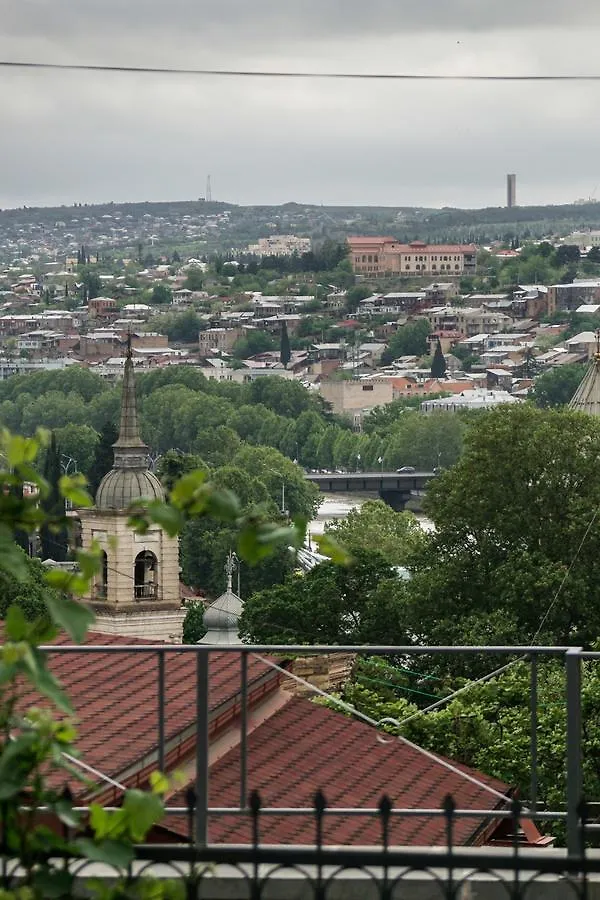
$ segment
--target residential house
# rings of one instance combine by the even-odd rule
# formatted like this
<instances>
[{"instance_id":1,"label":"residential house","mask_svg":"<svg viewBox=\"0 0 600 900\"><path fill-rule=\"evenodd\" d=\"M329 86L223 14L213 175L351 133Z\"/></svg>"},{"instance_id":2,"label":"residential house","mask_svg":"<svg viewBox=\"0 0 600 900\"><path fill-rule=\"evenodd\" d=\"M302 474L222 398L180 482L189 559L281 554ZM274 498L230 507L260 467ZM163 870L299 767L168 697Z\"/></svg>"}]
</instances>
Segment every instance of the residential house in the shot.
<instances>
[{"instance_id":1,"label":"residential house","mask_svg":"<svg viewBox=\"0 0 600 900\"><path fill-rule=\"evenodd\" d=\"M549 288L543 285L519 285L517 290L513 291L512 310L512 314L521 319L525 318L530 319L538 319L548 313L548 300Z\"/></svg>"},{"instance_id":2,"label":"residential house","mask_svg":"<svg viewBox=\"0 0 600 900\"><path fill-rule=\"evenodd\" d=\"M600 279L575 279L573 283L552 285L548 289L548 314L552 315L558 311L573 311L582 304L600 301Z\"/></svg>"},{"instance_id":3,"label":"residential house","mask_svg":"<svg viewBox=\"0 0 600 900\"><path fill-rule=\"evenodd\" d=\"M591 359L596 352L597 346L597 338L595 332L584 331L565 341L566 347L569 353L581 354L585 354L587 359Z\"/></svg>"},{"instance_id":4,"label":"residential house","mask_svg":"<svg viewBox=\"0 0 600 900\"><path fill-rule=\"evenodd\" d=\"M104 297L96 297L88 301L88 314L90 319L107 319L113 317L118 314L117 304L116 299Z\"/></svg>"},{"instance_id":5,"label":"residential house","mask_svg":"<svg viewBox=\"0 0 600 900\"><path fill-rule=\"evenodd\" d=\"M207 695L197 692L197 654L165 647L163 675L157 683L156 654L145 640L95 632L88 635L83 650L60 654L60 645L71 641L60 636L47 664L72 701L78 723L80 759L73 759L70 770L50 779L60 789L67 782L77 804L121 805L125 789L147 787L151 773L160 766L168 777L178 770L184 777L166 792L170 808L186 810L185 791L193 786L207 753L208 808L238 808L241 793L259 791L264 806L283 811L262 817L260 839L266 844L314 844L314 817L289 810L311 809L316 791L324 790L330 810L373 809L387 793L394 807L412 810L413 814L389 818L388 845L446 846L446 819L426 814L425 810L440 809L450 793L459 810L482 811L481 816L457 817L452 836L455 846L481 846L507 834L502 818L483 814L487 810L507 811L513 793L508 785L478 771L404 741L379 739L375 727L310 701L311 681L331 692L342 688L349 667L327 657L286 661L248 654L245 687L242 693L240 656L234 649L209 651ZM381 845L381 824L372 815L325 815L322 828L323 844L352 847ZM208 813L207 837L208 843L252 844L252 821L248 815L233 812L225 814ZM150 831L149 842L189 843L188 813L172 813ZM524 822L520 842L543 846L543 841L534 826ZM304 695L290 686L290 669L305 681ZM26 704L47 705L32 689L25 696ZM241 704L246 704L246 731L242 739ZM73 774L79 767L85 778ZM206 705L206 719L199 717ZM198 741L206 740L206 752Z\"/></svg>"},{"instance_id":6,"label":"residential house","mask_svg":"<svg viewBox=\"0 0 600 900\"><path fill-rule=\"evenodd\" d=\"M428 304L432 303L439 304L446 304L459 295L459 287L457 282L435 282L425 288L425 299Z\"/></svg>"},{"instance_id":7,"label":"residential house","mask_svg":"<svg viewBox=\"0 0 600 900\"><path fill-rule=\"evenodd\" d=\"M488 409L499 405L520 402L520 400L507 392L502 390L491 390L477 388L469 390L465 390L458 394L450 397L424 401L421 405L421 411L428 414L441 411L452 412L463 410Z\"/></svg>"},{"instance_id":8,"label":"residential house","mask_svg":"<svg viewBox=\"0 0 600 900\"><path fill-rule=\"evenodd\" d=\"M220 352L227 352L231 351L237 341L245 335L245 330L240 327L228 328L214 327L199 332L199 348L200 356L208 358L215 355L215 351Z\"/></svg>"}]
</instances>

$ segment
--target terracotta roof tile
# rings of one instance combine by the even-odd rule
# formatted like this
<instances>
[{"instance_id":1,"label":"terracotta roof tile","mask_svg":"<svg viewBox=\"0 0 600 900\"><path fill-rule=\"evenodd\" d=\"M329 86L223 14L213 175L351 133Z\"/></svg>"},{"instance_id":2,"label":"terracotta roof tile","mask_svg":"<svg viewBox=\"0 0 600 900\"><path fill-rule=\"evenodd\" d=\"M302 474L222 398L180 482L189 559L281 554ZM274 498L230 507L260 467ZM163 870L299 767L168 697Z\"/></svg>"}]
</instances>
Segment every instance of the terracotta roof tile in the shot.
<instances>
[{"instance_id":1,"label":"terracotta roof tile","mask_svg":"<svg viewBox=\"0 0 600 900\"><path fill-rule=\"evenodd\" d=\"M158 660L156 655L124 651L120 653L86 653L50 654L49 665L53 673L59 678L70 698L76 714L79 736L77 743L83 760L107 776L119 780L122 773L156 750L158 741ZM165 645L165 740L174 739L195 722L196 654L177 652L177 646ZM212 712L238 693L240 682L240 661L237 655L212 652L209 661L209 707ZM100 646L144 645L149 642L133 638L90 632L85 644ZM250 657L248 664L249 683L269 671L264 664ZM25 700L40 705L40 698L31 693ZM56 645L72 643L65 635L56 640Z\"/></svg>"},{"instance_id":2,"label":"terracotta roof tile","mask_svg":"<svg viewBox=\"0 0 600 900\"><path fill-rule=\"evenodd\" d=\"M317 789L323 790L330 807L376 807L383 794L387 792L396 808L441 808L444 797L451 792L460 808L495 809L500 801L494 794L470 782L398 741L380 742L372 728L302 698L294 698L248 736L248 788L259 790L263 807L311 807ZM371 817L325 816L324 841L328 844L353 845L378 844L381 839L380 823ZM275 814L261 817L260 840L265 843L314 844L314 820L312 816L279 816ZM210 767L209 798L211 806L236 806L239 801L239 749L238 745ZM442 818L412 816L391 821L390 841L395 844L440 845L445 843L445 824ZM210 819L209 840L216 842L248 843L251 839L251 821L239 816L220 816ZM455 840L458 844L469 844L481 820L460 818L456 823ZM495 790L505 794L509 787L496 780L463 766L456 766ZM186 805L183 791L169 801L171 805ZM176 825L174 816L170 823L184 834L183 819Z\"/></svg>"}]
</instances>

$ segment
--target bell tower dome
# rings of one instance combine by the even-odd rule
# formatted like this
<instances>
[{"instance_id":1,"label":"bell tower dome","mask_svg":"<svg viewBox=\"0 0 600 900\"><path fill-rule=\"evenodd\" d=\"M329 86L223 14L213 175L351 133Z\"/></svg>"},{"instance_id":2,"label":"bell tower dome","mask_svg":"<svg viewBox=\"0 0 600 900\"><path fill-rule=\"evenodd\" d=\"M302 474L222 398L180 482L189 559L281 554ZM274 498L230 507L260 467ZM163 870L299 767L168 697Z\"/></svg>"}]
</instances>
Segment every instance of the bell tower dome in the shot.
<instances>
[{"instance_id":1,"label":"bell tower dome","mask_svg":"<svg viewBox=\"0 0 600 900\"><path fill-rule=\"evenodd\" d=\"M164 500L164 490L159 480L148 468L148 450L139 433L133 361L129 339L123 379L119 437L113 446L114 458L113 468L103 477L97 490L94 508L79 510L83 547L88 550L95 541L102 549L102 569L95 577L87 601L96 613L95 631L181 643L184 612L180 602L179 591L179 554L178 539L169 537L159 526L152 526L145 535L137 535L127 528L128 515L138 499Z\"/></svg>"}]
</instances>

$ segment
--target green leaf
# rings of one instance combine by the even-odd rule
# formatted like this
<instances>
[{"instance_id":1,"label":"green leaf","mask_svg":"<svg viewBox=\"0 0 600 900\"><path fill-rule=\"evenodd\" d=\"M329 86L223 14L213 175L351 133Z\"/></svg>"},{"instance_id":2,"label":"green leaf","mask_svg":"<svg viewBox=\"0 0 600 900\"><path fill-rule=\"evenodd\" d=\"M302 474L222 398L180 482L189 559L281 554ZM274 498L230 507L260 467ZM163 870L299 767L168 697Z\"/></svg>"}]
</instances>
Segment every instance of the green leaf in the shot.
<instances>
[{"instance_id":1,"label":"green leaf","mask_svg":"<svg viewBox=\"0 0 600 900\"><path fill-rule=\"evenodd\" d=\"M80 838L74 843L81 855L91 861L104 863L120 869L125 869L133 859L134 855L132 846L123 842L114 840L105 840L97 843L90 839L86 838Z\"/></svg>"},{"instance_id":2,"label":"green leaf","mask_svg":"<svg viewBox=\"0 0 600 900\"><path fill-rule=\"evenodd\" d=\"M5 621L5 632L8 638L14 641L20 641L24 639L28 632L28 623L20 607L15 605L11 605L8 610Z\"/></svg>"},{"instance_id":3,"label":"green leaf","mask_svg":"<svg viewBox=\"0 0 600 900\"><path fill-rule=\"evenodd\" d=\"M203 470L195 470L185 474L177 481L172 490L170 496L171 503L178 508L183 508L195 500L199 489L204 485L207 475Z\"/></svg>"},{"instance_id":4,"label":"green leaf","mask_svg":"<svg viewBox=\"0 0 600 900\"><path fill-rule=\"evenodd\" d=\"M21 734L13 740L7 742L0 757L0 800L8 799L18 794L24 787L27 782L30 772L36 763L34 752L40 739L36 731L28 731Z\"/></svg>"},{"instance_id":5,"label":"green leaf","mask_svg":"<svg viewBox=\"0 0 600 900\"><path fill-rule=\"evenodd\" d=\"M123 807L129 817L129 826L132 839L137 842L143 841L151 827L163 817L164 807L162 801L156 793L148 793L135 789L126 791Z\"/></svg>"},{"instance_id":6,"label":"green leaf","mask_svg":"<svg viewBox=\"0 0 600 900\"><path fill-rule=\"evenodd\" d=\"M99 804L93 803L89 807L89 823L94 835L98 839L104 839L109 832L110 828L110 813Z\"/></svg>"},{"instance_id":7,"label":"green leaf","mask_svg":"<svg viewBox=\"0 0 600 900\"><path fill-rule=\"evenodd\" d=\"M0 568L9 573L14 578L20 581L25 580L28 575L27 561L23 553L14 541L12 530L4 522L0 522Z\"/></svg>"},{"instance_id":8,"label":"green leaf","mask_svg":"<svg viewBox=\"0 0 600 900\"><path fill-rule=\"evenodd\" d=\"M2 434L1 441L7 463L10 468L15 468L24 463L33 462L37 455L40 445L34 438L26 438L20 435L13 435L4 428Z\"/></svg>"},{"instance_id":9,"label":"green leaf","mask_svg":"<svg viewBox=\"0 0 600 900\"><path fill-rule=\"evenodd\" d=\"M76 643L81 643L85 638L88 627L95 621L95 616L89 608L79 602L63 596L53 596L48 594L46 598L46 605L55 624L64 629Z\"/></svg>"},{"instance_id":10,"label":"green leaf","mask_svg":"<svg viewBox=\"0 0 600 900\"><path fill-rule=\"evenodd\" d=\"M236 495L231 491L227 489L215 489L208 494L206 506L206 513L217 519L225 521L235 521L239 516L241 512L240 504Z\"/></svg>"},{"instance_id":11,"label":"green leaf","mask_svg":"<svg viewBox=\"0 0 600 900\"><path fill-rule=\"evenodd\" d=\"M42 653L31 648L31 652L26 654L23 661L25 670L34 686L54 703L58 708L67 713L72 714L73 710L68 697L62 689L59 682L47 668L46 658Z\"/></svg>"},{"instance_id":12,"label":"green leaf","mask_svg":"<svg viewBox=\"0 0 600 900\"><path fill-rule=\"evenodd\" d=\"M76 556L81 575L89 582L94 575L100 570L101 562L101 549L98 545L90 550L78 550Z\"/></svg>"},{"instance_id":13,"label":"green leaf","mask_svg":"<svg viewBox=\"0 0 600 900\"><path fill-rule=\"evenodd\" d=\"M319 548L319 552L324 555L329 557L331 561L339 565L347 566L351 561L352 557L344 547L327 533L314 536L314 541Z\"/></svg>"},{"instance_id":14,"label":"green leaf","mask_svg":"<svg viewBox=\"0 0 600 900\"><path fill-rule=\"evenodd\" d=\"M149 779L151 788L154 793L160 795L165 794L169 788L169 780L164 774L158 771L153 771L150 775Z\"/></svg>"},{"instance_id":15,"label":"green leaf","mask_svg":"<svg viewBox=\"0 0 600 900\"><path fill-rule=\"evenodd\" d=\"M93 506L93 500L85 488L87 481L82 474L77 474L72 476L62 475L59 480L59 489L60 493L65 499L70 500L75 507L89 507Z\"/></svg>"},{"instance_id":16,"label":"green leaf","mask_svg":"<svg viewBox=\"0 0 600 900\"><path fill-rule=\"evenodd\" d=\"M170 537L175 537L181 530L185 522L184 518L180 510L169 504L158 501L153 501L148 504L147 510L151 520L162 527Z\"/></svg>"},{"instance_id":17,"label":"green leaf","mask_svg":"<svg viewBox=\"0 0 600 900\"><path fill-rule=\"evenodd\" d=\"M44 868L35 872L34 877L34 886L39 890L39 896L53 900L56 898L69 897L72 895L72 891L75 875L63 869L57 870L52 870Z\"/></svg>"}]
</instances>

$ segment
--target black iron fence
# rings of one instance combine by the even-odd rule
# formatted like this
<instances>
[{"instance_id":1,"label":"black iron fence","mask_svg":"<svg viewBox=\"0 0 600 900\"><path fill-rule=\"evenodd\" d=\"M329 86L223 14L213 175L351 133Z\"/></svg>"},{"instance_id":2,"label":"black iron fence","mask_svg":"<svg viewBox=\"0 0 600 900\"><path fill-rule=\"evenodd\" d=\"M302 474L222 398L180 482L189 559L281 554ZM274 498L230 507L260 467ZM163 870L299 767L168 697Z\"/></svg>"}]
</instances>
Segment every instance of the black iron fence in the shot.
<instances>
[{"instance_id":1,"label":"black iron fence","mask_svg":"<svg viewBox=\"0 0 600 900\"><path fill-rule=\"evenodd\" d=\"M187 795L185 807L167 807L167 814L186 818L188 835L186 843L138 846L135 874L166 866L162 874L182 879L190 895L206 897L314 897L323 900L357 897L389 898L418 896L442 898L568 896L588 898L600 877L600 852L586 849L588 838L597 827L582 803L582 754L581 673L583 660L600 660L600 654L567 647L520 647L241 646L90 645L78 646L48 646L43 649L50 654L122 653L151 654L156 658L157 729L155 759L156 767L163 770L166 756L165 721L165 659L169 653L190 653L196 656L195 701L195 785ZM258 793L249 794L248 773L248 663L252 655L271 665L274 656L315 656L339 652L368 656L427 657L461 654L527 662L530 668L530 795L524 803L506 801L504 809L458 809L450 797L441 809L395 809L385 796L377 809L330 809L323 794L316 795L314 808L262 807ZM216 650L241 656L239 691L240 762L238 805L222 808L209 807L209 654ZM565 671L566 790L563 804L557 809L542 809L538 799L538 666L543 659L562 659ZM328 816L376 816L382 837L377 847L330 847L323 842L323 823ZM399 848L390 844L390 824L395 817L440 816L445 820L446 845L426 848ZM456 848L453 829L461 816L490 821L510 818L510 847ZM261 837L261 824L271 815L299 815L313 818L314 843L308 847L266 846ZM524 821L563 821L566 831L566 849L532 849L521 846L521 826ZM251 825L252 843L241 846L208 843L208 817L237 815ZM432 889L427 894L412 893L423 888L424 882ZM548 894L550 882L553 889L568 893Z\"/></svg>"},{"instance_id":2,"label":"black iron fence","mask_svg":"<svg viewBox=\"0 0 600 900\"><path fill-rule=\"evenodd\" d=\"M397 848L390 844L390 826L395 811L391 800L383 794L377 809L380 837L377 845L366 847L329 847L323 841L325 819L332 812L322 792L316 793L311 814L313 821L313 844L306 846L273 846L261 842L261 827L264 817L259 792L251 792L244 815L250 822L252 838L248 845L197 844L195 830L197 798L192 788L186 794L187 842L178 844L148 844L135 846L135 859L122 869L65 854L44 864L72 878L68 893L51 893L55 900L64 896L89 895L90 879L108 884L120 879L118 898L143 897L172 900L244 900L288 900L412 900L471 900L573 898L592 900L600 895L600 853L587 849L588 811L584 802L578 807L578 851L524 849L520 837L524 808L516 799L504 814L509 821L511 840L505 848L456 847L453 832L459 817L476 813L457 810L451 795L446 797L441 809L429 811L444 818L445 844L434 848ZM4 891L13 891L19 886L23 872L0 845L0 883ZM73 836L66 827L63 835L68 841ZM163 882L162 893L157 892L156 881ZM144 885L147 878L153 879L153 888Z\"/></svg>"}]
</instances>

